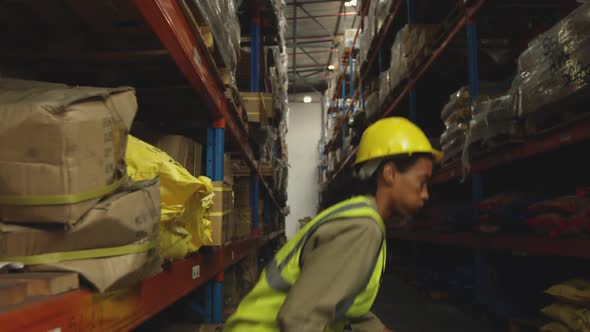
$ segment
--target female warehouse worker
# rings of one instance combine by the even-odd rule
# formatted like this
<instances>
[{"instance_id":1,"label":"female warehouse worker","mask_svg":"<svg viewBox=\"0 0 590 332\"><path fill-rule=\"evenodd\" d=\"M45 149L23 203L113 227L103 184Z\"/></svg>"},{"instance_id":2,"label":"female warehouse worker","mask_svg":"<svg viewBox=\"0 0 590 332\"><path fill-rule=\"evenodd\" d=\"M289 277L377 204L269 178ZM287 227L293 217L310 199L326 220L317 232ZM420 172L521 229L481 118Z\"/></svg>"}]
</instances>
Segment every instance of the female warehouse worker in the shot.
<instances>
[{"instance_id":1,"label":"female warehouse worker","mask_svg":"<svg viewBox=\"0 0 590 332\"><path fill-rule=\"evenodd\" d=\"M224 332L310 332L343 331L346 325L354 331L373 332L389 331L370 310L378 292L386 258L385 227L383 222L393 216L408 216L422 207L428 198L427 183L432 173L433 163L440 160L442 154L433 148L423 132L416 126L404 118L385 118L371 125L363 134L357 153L355 165L365 195L351 198L322 211L289 241L281 249L263 272L256 286L243 300L237 310L229 319L224 328Z\"/></svg>"}]
</instances>

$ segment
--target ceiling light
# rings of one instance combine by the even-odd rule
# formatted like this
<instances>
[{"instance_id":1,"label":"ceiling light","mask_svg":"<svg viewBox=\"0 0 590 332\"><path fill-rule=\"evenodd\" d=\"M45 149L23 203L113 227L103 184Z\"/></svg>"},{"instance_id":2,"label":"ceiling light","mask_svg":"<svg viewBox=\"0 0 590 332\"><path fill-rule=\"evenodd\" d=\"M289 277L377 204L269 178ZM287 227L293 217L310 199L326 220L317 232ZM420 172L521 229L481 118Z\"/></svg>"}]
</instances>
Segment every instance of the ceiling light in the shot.
<instances>
[{"instance_id":1,"label":"ceiling light","mask_svg":"<svg viewBox=\"0 0 590 332\"><path fill-rule=\"evenodd\" d=\"M328 70L334 70L335 68L335 66L331 64L331 65L328 66Z\"/></svg>"},{"instance_id":2,"label":"ceiling light","mask_svg":"<svg viewBox=\"0 0 590 332\"><path fill-rule=\"evenodd\" d=\"M344 3L344 6L347 7L351 7L353 6L352 1L348 1Z\"/></svg>"},{"instance_id":3,"label":"ceiling light","mask_svg":"<svg viewBox=\"0 0 590 332\"><path fill-rule=\"evenodd\" d=\"M304 96L303 101L305 103L311 103L312 101L312 100L311 96Z\"/></svg>"}]
</instances>

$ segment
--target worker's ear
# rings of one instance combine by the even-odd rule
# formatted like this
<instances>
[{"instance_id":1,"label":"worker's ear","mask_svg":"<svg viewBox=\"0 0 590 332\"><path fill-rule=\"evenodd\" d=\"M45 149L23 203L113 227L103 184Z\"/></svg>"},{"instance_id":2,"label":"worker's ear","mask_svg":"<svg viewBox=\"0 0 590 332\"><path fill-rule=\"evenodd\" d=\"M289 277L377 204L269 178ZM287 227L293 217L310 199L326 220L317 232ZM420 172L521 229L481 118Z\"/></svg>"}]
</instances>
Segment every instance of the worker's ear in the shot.
<instances>
[{"instance_id":1,"label":"worker's ear","mask_svg":"<svg viewBox=\"0 0 590 332\"><path fill-rule=\"evenodd\" d=\"M393 161L389 161L384 164L382 173L384 182L389 186L392 186L397 178L397 169L394 162Z\"/></svg>"}]
</instances>

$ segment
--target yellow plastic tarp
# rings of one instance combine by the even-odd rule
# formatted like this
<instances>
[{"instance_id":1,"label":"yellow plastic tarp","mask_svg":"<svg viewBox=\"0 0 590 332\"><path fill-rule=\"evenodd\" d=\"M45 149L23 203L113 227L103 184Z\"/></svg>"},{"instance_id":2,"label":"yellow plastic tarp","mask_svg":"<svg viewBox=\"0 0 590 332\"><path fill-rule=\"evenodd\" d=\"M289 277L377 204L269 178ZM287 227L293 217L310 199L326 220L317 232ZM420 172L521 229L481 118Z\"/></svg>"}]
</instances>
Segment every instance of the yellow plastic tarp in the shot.
<instances>
[{"instance_id":1,"label":"yellow plastic tarp","mask_svg":"<svg viewBox=\"0 0 590 332\"><path fill-rule=\"evenodd\" d=\"M571 332L571 330L567 327L561 323L557 322L551 322L541 327L540 330L542 332Z\"/></svg>"},{"instance_id":2,"label":"yellow plastic tarp","mask_svg":"<svg viewBox=\"0 0 590 332\"><path fill-rule=\"evenodd\" d=\"M542 312L549 317L555 320L562 322L575 332L590 332L590 309L587 308L574 306L569 304L555 303L544 308Z\"/></svg>"},{"instance_id":3,"label":"yellow plastic tarp","mask_svg":"<svg viewBox=\"0 0 590 332\"><path fill-rule=\"evenodd\" d=\"M590 280L578 279L574 279L552 286L545 292L557 298L562 301L575 304L586 305L590 306Z\"/></svg>"},{"instance_id":4,"label":"yellow plastic tarp","mask_svg":"<svg viewBox=\"0 0 590 332\"><path fill-rule=\"evenodd\" d=\"M128 175L135 181L151 179L157 176L160 180L161 207L160 244L163 258L183 259L187 254L198 250L201 246L211 244L212 238L211 222L207 218L207 210L212 205L213 191L213 186L210 179L203 176L196 178L167 154L155 147L129 135L126 158Z\"/></svg>"}]
</instances>

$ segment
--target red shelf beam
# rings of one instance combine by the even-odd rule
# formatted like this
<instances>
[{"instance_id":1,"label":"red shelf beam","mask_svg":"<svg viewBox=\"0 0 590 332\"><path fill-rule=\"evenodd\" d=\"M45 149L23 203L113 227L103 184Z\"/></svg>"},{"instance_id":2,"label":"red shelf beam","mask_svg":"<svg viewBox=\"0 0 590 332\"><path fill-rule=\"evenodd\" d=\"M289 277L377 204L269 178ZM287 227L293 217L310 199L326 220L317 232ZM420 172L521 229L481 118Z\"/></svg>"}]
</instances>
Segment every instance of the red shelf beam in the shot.
<instances>
[{"instance_id":1,"label":"red shelf beam","mask_svg":"<svg viewBox=\"0 0 590 332\"><path fill-rule=\"evenodd\" d=\"M249 142L248 134L233 110L229 110L224 88L221 83L215 67L210 60L211 56L205 46L199 35L194 35L190 29L180 8L175 0L135 0L135 4L147 22L169 52L178 67L211 111L214 119L213 127L227 128L233 138L238 144L243 155L251 168L255 170L263 186L266 190L277 208L282 209L270 187L263 177L254 158L254 154Z\"/></svg>"},{"instance_id":2,"label":"red shelf beam","mask_svg":"<svg viewBox=\"0 0 590 332\"><path fill-rule=\"evenodd\" d=\"M557 150L562 147L590 139L590 119L584 119L571 124L567 127L557 128L553 131L542 134L536 137L532 137L529 141L520 144L509 146L494 152L489 155L470 161L472 173L477 173L516 161L526 159L544 153ZM450 166L443 168L436 172L433 177L432 183L442 183L462 176L460 161Z\"/></svg>"},{"instance_id":3,"label":"red shelf beam","mask_svg":"<svg viewBox=\"0 0 590 332\"><path fill-rule=\"evenodd\" d=\"M87 290L73 291L60 295L43 298L0 311L0 324L3 332L48 331L124 331L132 329L204 284L249 254L255 253L264 241L255 237L226 246L213 249L212 253L195 255L182 261L175 262L164 267L164 271L153 277L145 280L136 288L104 294L93 293Z\"/></svg>"},{"instance_id":4,"label":"red shelf beam","mask_svg":"<svg viewBox=\"0 0 590 332\"><path fill-rule=\"evenodd\" d=\"M464 232L462 233L442 233L431 231L418 231L388 230L387 238L394 239L424 242L434 244L476 249L482 249L504 251L510 251L515 254L545 256L572 257L590 259L590 240L586 239L554 239L531 236L505 235L485 236L481 234Z\"/></svg>"}]
</instances>

